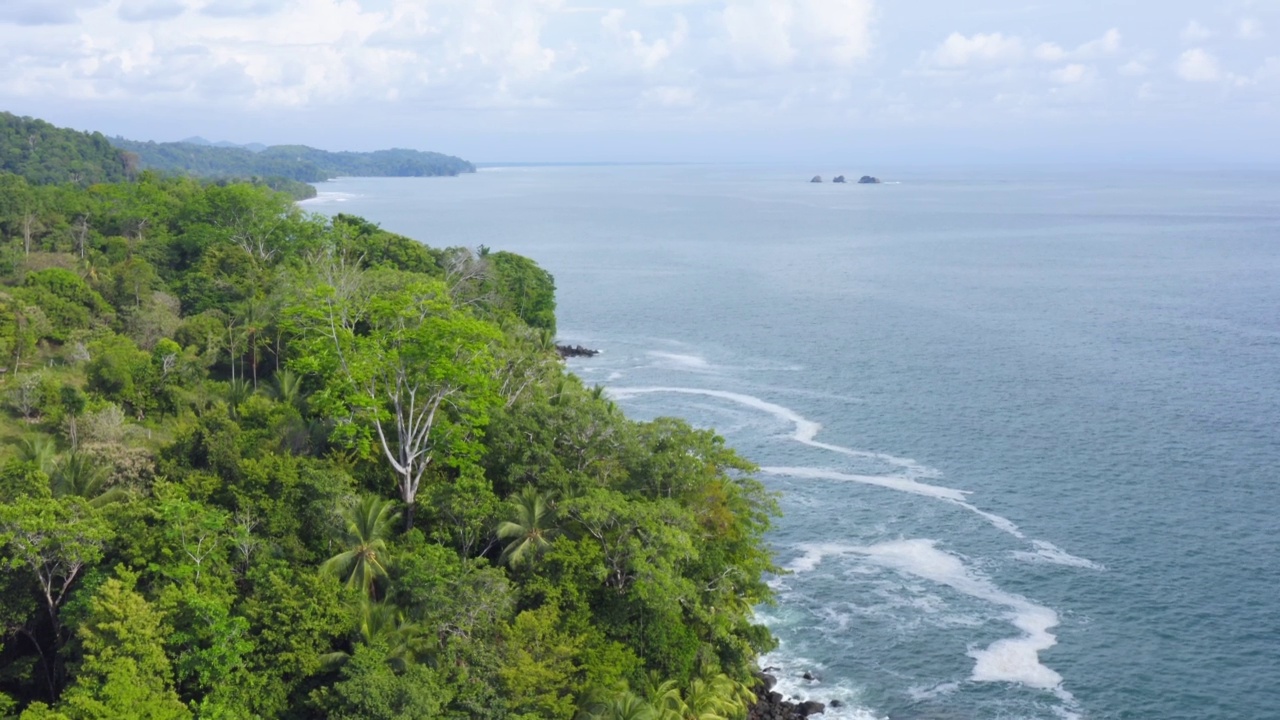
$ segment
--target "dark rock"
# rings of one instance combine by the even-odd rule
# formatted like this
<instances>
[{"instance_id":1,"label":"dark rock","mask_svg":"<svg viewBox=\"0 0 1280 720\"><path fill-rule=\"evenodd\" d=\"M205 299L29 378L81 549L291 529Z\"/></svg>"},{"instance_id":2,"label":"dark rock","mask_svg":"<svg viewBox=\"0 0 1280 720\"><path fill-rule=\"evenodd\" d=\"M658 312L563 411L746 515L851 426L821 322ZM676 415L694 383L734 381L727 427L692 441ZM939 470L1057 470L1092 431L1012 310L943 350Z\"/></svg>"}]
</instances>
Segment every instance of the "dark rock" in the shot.
<instances>
[{"instance_id":1,"label":"dark rock","mask_svg":"<svg viewBox=\"0 0 1280 720\"><path fill-rule=\"evenodd\" d=\"M820 714L824 713L825 709L825 705L823 703L815 701L805 701L799 705L799 712L802 716L807 717L811 715Z\"/></svg>"},{"instance_id":2,"label":"dark rock","mask_svg":"<svg viewBox=\"0 0 1280 720\"><path fill-rule=\"evenodd\" d=\"M802 675L802 679L809 681L819 681L821 678L809 671L805 671Z\"/></svg>"},{"instance_id":3,"label":"dark rock","mask_svg":"<svg viewBox=\"0 0 1280 720\"><path fill-rule=\"evenodd\" d=\"M864 175L859 179L858 184L880 184L881 180L875 176Z\"/></svg>"},{"instance_id":4,"label":"dark rock","mask_svg":"<svg viewBox=\"0 0 1280 720\"><path fill-rule=\"evenodd\" d=\"M817 175L812 178L810 182L813 183L822 183L823 181L821 175Z\"/></svg>"},{"instance_id":5,"label":"dark rock","mask_svg":"<svg viewBox=\"0 0 1280 720\"><path fill-rule=\"evenodd\" d=\"M846 179L844 175L840 175L835 177L832 181L834 183L846 183Z\"/></svg>"},{"instance_id":6,"label":"dark rock","mask_svg":"<svg viewBox=\"0 0 1280 720\"><path fill-rule=\"evenodd\" d=\"M599 350L590 349L579 345L574 346L562 345L557 344L555 347L561 358L578 357L592 357L599 354Z\"/></svg>"},{"instance_id":7,"label":"dark rock","mask_svg":"<svg viewBox=\"0 0 1280 720\"><path fill-rule=\"evenodd\" d=\"M759 686L762 687L764 692L772 691L776 685L777 681L776 677L765 672L760 672L755 675Z\"/></svg>"},{"instance_id":8,"label":"dark rock","mask_svg":"<svg viewBox=\"0 0 1280 720\"><path fill-rule=\"evenodd\" d=\"M838 708L843 706L843 702L838 699L832 699L829 705L833 708Z\"/></svg>"}]
</instances>

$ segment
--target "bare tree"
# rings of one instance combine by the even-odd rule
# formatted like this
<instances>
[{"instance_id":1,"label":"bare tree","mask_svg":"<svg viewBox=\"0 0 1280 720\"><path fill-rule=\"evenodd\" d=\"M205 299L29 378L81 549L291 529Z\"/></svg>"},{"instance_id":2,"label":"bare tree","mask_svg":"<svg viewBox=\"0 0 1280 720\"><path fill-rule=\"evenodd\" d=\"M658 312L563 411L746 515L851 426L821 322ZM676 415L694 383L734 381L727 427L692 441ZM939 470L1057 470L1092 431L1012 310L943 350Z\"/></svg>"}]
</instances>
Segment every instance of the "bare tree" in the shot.
<instances>
[{"instance_id":1,"label":"bare tree","mask_svg":"<svg viewBox=\"0 0 1280 720\"><path fill-rule=\"evenodd\" d=\"M24 254L28 255L30 254L38 219L36 215L33 211L28 210L23 215L21 219L21 230L23 238Z\"/></svg>"},{"instance_id":2,"label":"bare tree","mask_svg":"<svg viewBox=\"0 0 1280 720\"><path fill-rule=\"evenodd\" d=\"M75 241L76 251L81 260L85 259L88 234L89 230L88 219L88 215L81 215L75 226L75 233L73 237Z\"/></svg>"}]
</instances>

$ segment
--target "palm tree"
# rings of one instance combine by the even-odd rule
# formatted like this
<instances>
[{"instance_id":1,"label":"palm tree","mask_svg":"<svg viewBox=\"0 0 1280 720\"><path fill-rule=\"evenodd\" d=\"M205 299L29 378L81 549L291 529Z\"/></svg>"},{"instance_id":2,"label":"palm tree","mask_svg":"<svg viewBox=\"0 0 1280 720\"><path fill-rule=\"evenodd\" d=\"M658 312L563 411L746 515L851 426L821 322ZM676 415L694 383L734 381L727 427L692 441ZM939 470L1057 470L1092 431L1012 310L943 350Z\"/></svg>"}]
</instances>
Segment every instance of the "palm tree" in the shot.
<instances>
[{"instance_id":1,"label":"palm tree","mask_svg":"<svg viewBox=\"0 0 1280 720\"><path fill-rule=\"evenodd\" d=\"M229 412L232 418L238 418L238 407L244 402L253 394L254 390L250 383L242 378L232 378L229 383L226 392L226 398L229 408Z\"/></svg>"},{"instance_id":2,"label":"palm tree","mask_svg":"<svg viewBox=\"0 0 1280 720\"><path fill-rule=\"evenodd\" d=\"M720 674L710 679L696 678L691 681L681 700L677 716L683 720L727 720L744 715L748 706L739 695L737 684L726 675Z\"/></svg>"},{"instance_id":3,"label":"palm tree","mask_svg":"<svg viewBox=\"0 0 1280 720\"><path fill-rule=\"evenodd\" d=\"M279 402L292 406L301 411L303 398L302 381L300 376L288 369L283 369L276 373L274 380L273 395Z\"/></svg>"},{"instance_id":4,"label":"palm tree","mask_svg":"<svg viewBox=\"0 0 1280 720\"><path fill-rule=\"evenodd\" d=\"M423 655L424 632L420 625L407 620L403 612L391 602L378 602L366 598L361 601L359 609L359 642L368 645L380 644L387 649L386 663L394 670L401 673L411 664L418 661ZM331 670L339 668L350 659L350 654L342 651L326 654L322 660L325 667Z\"/></svg>"},{"instance_id":5,"label":"palm tree","mask_svg":"<svg viewBox=\"0 0 1280 720\"><path fill-rule=\"evenodd\" d=\"M342 543L347 549L325 561L321 566L322 571L331 573L345 580L348 586L361 588L371 596L376 595L376 584L379 578L387 578L390 559L386 541L392 535L394 526L400 515L393 501L367 494L357 502L344 509L341 513L343 524Z\"/></svg>"},{"instance_id":6,"label":"palm tree","mask_svg":"<svg viewBox=\"0 0 1280 720\"><path fill-rule=\"evenodd\" d=\"M34 435L22 439L18 447L19 461L32 463L42 472L49 476L53 475L56 465L56 446L52 438L45 435Z\"/></svg>"},{"instance_id":7,"label":"palm tree","mask_svg":"<svg viewBox=\"0 0 1280 720\"><path fill-rule=\"evenodd\" d=\"M558 531L554 524L557 513L551 504L551 496L540 494L532 485L527 485L521 492L508 500L512 519L502 522L497 529L497 538L509 541L498 560L514 567L531 560L548 548Z\"/></svg>"},{"instance_id":8,"label":"palm tree","mask_svg":"<svg viewBox=\"0 0 1280 720\"><path fill-rule=\"evenodd\" d=\"M97 508L126 499L127 494L123 488L116 487L110 488L106 487L108 476L107 468L94 463L93 459L81 453L72 452L58 464L51 479L52 494L56 497L78 496L87 500L91 506Z\"/></svg>"},{"instance_id":9,"label":"palm tree","mask_svg":"<svg viewBox=\"0 0 1280 720\"><path fill-rule=\"evenodd\" d=\"M668 679L664 680L657 671L650 671L641 687L644 698L654 711L654 720L681 720L680 710L683 703L681 699L678 687L674 681Z\"/></svg>"},{"instance_id":10,"label":"palm tree","mask_svg":"<svg viewBox=\"0 0 1280 720\"><path fill-rule=\"evenodd\" d=\"M657 720L661 717L649 703L630 692L625 692L595 704L585 716L589 720Z\"/></svg>"}]
</instances>

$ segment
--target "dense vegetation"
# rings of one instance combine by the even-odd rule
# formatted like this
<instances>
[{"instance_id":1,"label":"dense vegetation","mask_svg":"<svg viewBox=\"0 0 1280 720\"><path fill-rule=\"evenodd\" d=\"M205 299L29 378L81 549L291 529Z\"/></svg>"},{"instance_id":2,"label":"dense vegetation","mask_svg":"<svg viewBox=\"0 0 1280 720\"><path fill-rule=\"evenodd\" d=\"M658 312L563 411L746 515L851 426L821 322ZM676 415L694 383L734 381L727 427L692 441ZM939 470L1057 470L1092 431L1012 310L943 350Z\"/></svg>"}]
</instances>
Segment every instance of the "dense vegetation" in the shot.
<instances>
[{"instance_id":1,"label":"dense vegetation","mask_svg":"<svg viewBox=\"0 0 1280 720\"><path fill-rule=\"evenodd\" d=\"M132 171L131 158L112 146L108 139L100 133L86 133L58 128L44 121L0 112L0 171L21 175L35 183L64 183L87 184L125 180Z\"/></svg>"},{"instance_id":2,"label":"dense vegetation","mask_svg":"<svg viewBox=\"0 0 1280 720\"><path fill-rule=\"evenodd\" d=\"M140 168L203 177L249 177L284 178L305 183L318 182L341 176L451 176L476 171L472 164L459 158L438 153L399 149L378 151L369 153L331 152L296 145L268 147L260 152L238 147L224 147L186 142L163 143L130 141L115 137L111 142L120 148L138 156Z\"/></svg>"},{"instance_id":3,"label":"dense vegetation","mask_svg":"<svg viewBox=\"0 0 1280 720\"><path fill-rule=\"evenodd\" d=\"M754 659L773 642L749 609L770 596L762 576L773 567L761 540L775 504L717 435L672 419L630 422L599 392L566 373L555 355L553 278L526 258L503 252L432 249L356 218L304 215L285 195L247 184L219 185L143 173L137 182L88 186L31 184L16 175L0 175L0 635L0 715L28 720L122 718L674 718L742 718Z\"/></svg>"}]
</instances>

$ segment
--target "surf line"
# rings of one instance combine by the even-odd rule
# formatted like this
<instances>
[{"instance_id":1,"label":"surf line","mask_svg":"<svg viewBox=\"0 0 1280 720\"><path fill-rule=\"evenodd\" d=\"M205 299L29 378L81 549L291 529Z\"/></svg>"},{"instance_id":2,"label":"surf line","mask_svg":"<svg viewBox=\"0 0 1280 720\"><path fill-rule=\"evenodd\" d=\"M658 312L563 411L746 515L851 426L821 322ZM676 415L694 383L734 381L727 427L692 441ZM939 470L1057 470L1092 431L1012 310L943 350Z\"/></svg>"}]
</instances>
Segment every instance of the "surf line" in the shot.
<instances>
[{"instance_id":1,"label":"surf line","mask_svg":"<svg viewBox=\"0 0 1280 720\"><path fill-rule=\"evenodd\" d=\"M901 475L879 475L851 474L828 470L798 467L761 467L760 471L766 474L787 477L849 481L927 497L952 503L983 518L995 527L1021 540L1030 542L1036 551L1032 553L1016 553L1019 558L1040 560L1068 566L1099 570L1106 569L1090 560L1072 555L1048 541L1029 539L1013 521L999 515L985 511L967 501L968 491L920 482L919 478L938 478L940 473L913 460L888 454L862 451L816 440L822 426L791 409L747 394L707 389L660 386L647 387L609 387L605 392L616 401L647 394L673 394L712 397L761 411L794 426L790 437L800 444L852 457L876 460L900 469Z\"/></svg>"}]
</instances>

